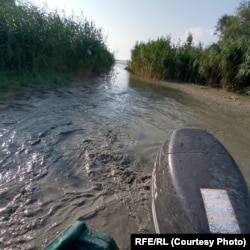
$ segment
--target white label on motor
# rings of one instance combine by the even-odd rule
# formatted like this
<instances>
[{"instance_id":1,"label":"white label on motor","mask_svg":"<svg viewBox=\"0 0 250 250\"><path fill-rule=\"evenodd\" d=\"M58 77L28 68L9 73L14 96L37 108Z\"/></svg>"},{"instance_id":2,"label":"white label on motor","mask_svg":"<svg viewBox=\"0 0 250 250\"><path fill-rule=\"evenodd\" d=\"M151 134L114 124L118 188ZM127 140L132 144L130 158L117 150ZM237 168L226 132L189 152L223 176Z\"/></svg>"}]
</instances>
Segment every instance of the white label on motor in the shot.
<instances>
[{"instance_id":1,"label":"white label on motor","mask_svg":"<svg viewBox=\"0 0 250 250\"><path fill-rule=\"evenodd\" d=\"M235 216L235 213L229 198L227 191L222 189L207 189L203 188L201 189L200 189L204 204L207 216L209 226L211 234L212 233L219 233L224 234L231 233L241 233L240 230L237 220Z\"/></svg>"}]
</instances>

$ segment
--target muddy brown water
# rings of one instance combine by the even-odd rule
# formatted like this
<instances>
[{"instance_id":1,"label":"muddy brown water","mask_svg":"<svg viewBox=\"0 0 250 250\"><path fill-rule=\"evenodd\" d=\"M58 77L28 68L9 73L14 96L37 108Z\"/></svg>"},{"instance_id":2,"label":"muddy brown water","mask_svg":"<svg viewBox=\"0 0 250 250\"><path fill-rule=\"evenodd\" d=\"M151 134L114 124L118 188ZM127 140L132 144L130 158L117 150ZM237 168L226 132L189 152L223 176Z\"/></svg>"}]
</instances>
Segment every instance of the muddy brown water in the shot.
<instances>
[{"instance_id":1,"label":"muddy brown water","mask_svg":"<svg viewBox=\"0 0 250 250\"><path fill-rule=\"evenodd\" d=\"M24 93L8 97L4 93L0 94L0 249L40 249L79 218L83 218L90 228L110 234L116 241L120 249L130 249L130 233L155 233L151 218L150 186L152 169L156 155L163 141L168 138L174 129L184 127L197 127L206 129L218 138L230 152L239 166L250 190L250 132L244 116L222 111L206 105L181 92L133 79L121 64L117 64L111 75L86 79L72 85L55 89L28 90Z\"/></svg>"}]
</instances>

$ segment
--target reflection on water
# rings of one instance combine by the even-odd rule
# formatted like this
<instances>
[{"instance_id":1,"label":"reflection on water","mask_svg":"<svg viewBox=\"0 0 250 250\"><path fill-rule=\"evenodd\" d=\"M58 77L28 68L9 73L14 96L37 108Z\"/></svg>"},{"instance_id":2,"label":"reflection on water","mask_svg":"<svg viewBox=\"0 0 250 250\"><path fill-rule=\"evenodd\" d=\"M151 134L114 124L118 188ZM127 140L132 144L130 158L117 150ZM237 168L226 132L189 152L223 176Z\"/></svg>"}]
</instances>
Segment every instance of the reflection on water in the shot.
<instances>
[{"instance_id":1,"label":"reflection on water","mask_svg":"<svg viewBox=\"0 0 250 250\"><path fill-rule=\"evenodd\" d=\"M97 78L87 78L73 86L49 90L31 91L18 98L0 99L0 249L7 249L40 249L60 232L64 230L78 218L84 219L90 227L109 233L114 237L121 249L129 249L130 233L153 233L154 229L151 220L150 187L151 174L156 154L165 138L169 136L174 129L186 126L205 128L217 137L228 149L239 165L250 188L250 172L249 163L250 133L246 126L239 127L244 117L226 113L220 113L180 92L140 81L130 77L128 72L123 69L124 65L117 64L112 74Z\"/></svg>"}]
</instances>

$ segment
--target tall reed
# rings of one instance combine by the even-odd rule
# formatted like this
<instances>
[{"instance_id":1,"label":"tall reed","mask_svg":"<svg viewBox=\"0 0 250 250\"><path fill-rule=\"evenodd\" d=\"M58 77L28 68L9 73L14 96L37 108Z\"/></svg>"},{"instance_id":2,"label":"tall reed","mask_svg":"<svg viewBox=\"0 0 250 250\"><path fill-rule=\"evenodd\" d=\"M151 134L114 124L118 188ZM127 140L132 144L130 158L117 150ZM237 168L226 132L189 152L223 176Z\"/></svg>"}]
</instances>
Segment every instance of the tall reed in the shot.
<instances>
[{"instance_id":1,"label":"tall reed","mask_svg":"<svg viewBox=\"0 0 250 250\"><path fill-rule=\"evenodd\" d=\"M159 79L166 80L171 80L183 82L197 82L200 78L198 72L198 66L197 61L200 56L201 52L201 47L194 47L192 43L192 35L190 34L187 40L184 44L172 44L170 36L166 37L167 38L161 37L154 41L148 41L147 43L141 42L137 42L134 47L131 51L131 70L142 75L146 77Z\"/></svg>"},{"instance_id":2,"label":"tall reed","mask_svg":"<svg viewBox=\"0 0 250 250\"><path fill-rule=\"evenodd\" d=\"M194 47L192 35L190 34L184 43L172 44L170 38L160 38L146 43L142 42L137 42L131 52L131 70L146 77L183 82L188 82L204 84L214 87L221 87L231 91L235 91L248 94L250 93L250 18L250 1L244 1L238 7L235 16L224 15L218 22L216 28L216 34L219 35L219 41L210 45L205 48L200 45Z\"/></svg>"},{"instance_id":3,"label":"tall reed","mask_svg":"<svg viewBox=\"0 0 250 250\"><path fill-rule=\"evenodd\" d=\"M77 17L73 16L69 17L62 13L56 12L47 12L25 1L16 1L17 5L12 1L1 0L0 17L0 70L5 71L12 70L37 72L42 71L71 72L86 72L84 71L99 72L108 70L114 62L114 56L108 49L106 45L106 41L101 29L96 28L94 23L87 21L83 16Z\"/></svg>"}]
</instances>

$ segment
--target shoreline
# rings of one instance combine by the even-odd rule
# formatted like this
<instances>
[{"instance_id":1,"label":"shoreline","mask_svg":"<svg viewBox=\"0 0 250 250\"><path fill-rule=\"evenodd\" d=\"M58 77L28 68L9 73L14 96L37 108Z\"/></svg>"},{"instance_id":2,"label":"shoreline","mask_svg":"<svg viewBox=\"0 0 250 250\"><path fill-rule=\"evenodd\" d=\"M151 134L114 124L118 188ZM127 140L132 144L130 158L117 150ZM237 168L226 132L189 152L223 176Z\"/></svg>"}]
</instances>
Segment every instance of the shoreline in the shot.
<instances>
[{"instance_id":1,"label":"shoreline","mask_svg":"<svg viewBox=\"0 0 250 250\"><path fill-rule=\"evenodd\" d=\"M185 93L191 96L195 99L200 101L214 108L222 110L228 112L236 113L240 115L249 116L250 121L250 96L246 96L240 95L236 93L226 91L225 89L217 88L213 88L205 86L189 83L181 83L162 81L161 80L147 79L134 74L130 76L135 79L146 81L146 82L158 85Z\"/></svg>"},{"instance_id":2,"label":"shoreline","mask_svg":"<svg viewBox=\"0 0 250 250\"><path fill-rule=\"evenodd\" d=\"M196 84L190 83L182 83L172 82L150 79L145 78L135 74L131 73L130 76L132 79L139 80L152 84L159 85L167 88L176 90L181 92L187 94L193 98L215 109L220 110L224 112L232 112L232 113L249 117L250 121L250 96L246 96L240 95L236 93L226 91L225 89L217 88L213 88ZM56 88L60 85L61 86L73 86L75 82L79 82L76 80L70 79L66 84L52 85L42 86L39 84L38 88L33 88L30 86L26 86L15 90L11 89L4 91L0 91L1 102L5 99L15 99L19 96L28 95L36 89L40 88L44 90L48 90L52 88ZM0 102L0 107L2 103L4 103Z\"/></svg>"},{"instance_id":3,"label":"shoreline","mask_svg":"<svg viewBox=\"0 0 250 250\"><path fill-rule=\"evenodd\" d=\"M200 101L213 107L214 108L219 108L225 111L227 111L244 115L249 115L250 117L250 97L246 96L243 96L235 93L229 92L223 89L213 88L198 85L192 84L186 84L170 83L164 82L160 84L162 84L167 87L175 89L186 93L190 95L194 98Z\"/></svg>"}]
</instances>

